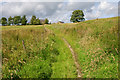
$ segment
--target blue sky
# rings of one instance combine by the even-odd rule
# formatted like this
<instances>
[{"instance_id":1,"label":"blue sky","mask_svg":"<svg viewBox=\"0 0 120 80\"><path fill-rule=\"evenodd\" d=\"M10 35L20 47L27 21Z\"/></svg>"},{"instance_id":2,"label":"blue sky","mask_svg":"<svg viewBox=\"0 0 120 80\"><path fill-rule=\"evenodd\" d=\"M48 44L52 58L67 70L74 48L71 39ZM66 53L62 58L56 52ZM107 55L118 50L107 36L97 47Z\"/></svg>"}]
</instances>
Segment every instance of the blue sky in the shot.
<instances>
[{"instance_id":1,"label":"blue sky","mask_svg":"<svg viewBox=\"0 0 120 80\"><path fill-rule=\"evenodd\" d=\"M37 16L37 17L42 19L44 18L48 18L52 23L60 21L64 21L66 23L70 23L70 18L72 14L73 11L77 9L83 10L83 11L85 15L86 16L84 16L86 20L89 20L98 18L102 18L113 17L118 16L118 1L120 0L84 0L84 3L83 0L55 0L57 1L53 0L49 0L49 3L48 0L17 0L19 1L13 0L2 0L4 1L0 2L0 16L1 14L0 19L3 16L8 18L10 16L14 16L18 15L22 16L23 15L27 15L27 17L30 21L30 19L33 14Z\"/></svg>"}]
</instances>

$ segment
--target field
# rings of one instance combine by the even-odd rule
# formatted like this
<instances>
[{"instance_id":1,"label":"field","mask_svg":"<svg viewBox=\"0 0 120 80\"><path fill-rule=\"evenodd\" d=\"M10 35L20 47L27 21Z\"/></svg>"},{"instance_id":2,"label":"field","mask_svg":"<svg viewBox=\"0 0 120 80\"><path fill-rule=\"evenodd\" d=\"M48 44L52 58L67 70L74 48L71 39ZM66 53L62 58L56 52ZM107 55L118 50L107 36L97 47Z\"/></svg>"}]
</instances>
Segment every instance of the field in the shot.
<instances>
[{"instance_id":1,"label":"field","mask_svg":"<svg viewBox=\"0 0 120 80\"><path fill-rule=\"evenodd\" d=\"M77 78L78 76L78 70L80 71L81 75L80 73L81 78L118 78L118 35L117 37L118 29L118 20L117 16L112 18L101 19L95 20L90 20L82 22L76 23L53 24L47 25L39 25L17 26L2 26L2 64L3 62L2 69L2 77L5 78ZM77 67L75 63L75 62L79 64L79 69ZM75 55L71 54L74 53Z\"/></svg>"}]
</instances>

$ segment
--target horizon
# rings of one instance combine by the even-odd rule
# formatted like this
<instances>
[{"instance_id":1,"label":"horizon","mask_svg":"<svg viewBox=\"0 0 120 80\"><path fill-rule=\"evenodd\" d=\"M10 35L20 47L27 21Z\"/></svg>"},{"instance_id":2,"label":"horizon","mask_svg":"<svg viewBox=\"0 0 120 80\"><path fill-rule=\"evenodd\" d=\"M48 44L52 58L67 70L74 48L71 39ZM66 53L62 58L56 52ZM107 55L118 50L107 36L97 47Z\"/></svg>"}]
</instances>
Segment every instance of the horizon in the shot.
<instances>
[{"instance_id":1,"label":"horizon","mask_svg":"<svg viewBox=\"0 0 120 80\"><path fill-rule=\"evenodd\" d=\"M36 15L37 18L42 19L48 18L49 22L53 23L57 23L58 21L62 21L66 23L72 23L70 22L70 18L71 16L73 11L76 10L83 10L85 17L84 15L85 20L90 20L98 18L105 18L114 17L118 16L118 2L109 2L105 1L101 2L72 2L72 0L67 2L63 1L64 2L11 2L7 1L5 2L5 0L4 1L4 2L1 2L0 7L1 5L0 14L3 16L0 16L1 19L1 17L5 17L7 18L11 16L13 17L14 16L21 16L26 15L29 23L30 20L32 15ZM21 1L23 0L19 0ZM8 8L9 6L9 10Z\"/></svg>"}]
</instances>

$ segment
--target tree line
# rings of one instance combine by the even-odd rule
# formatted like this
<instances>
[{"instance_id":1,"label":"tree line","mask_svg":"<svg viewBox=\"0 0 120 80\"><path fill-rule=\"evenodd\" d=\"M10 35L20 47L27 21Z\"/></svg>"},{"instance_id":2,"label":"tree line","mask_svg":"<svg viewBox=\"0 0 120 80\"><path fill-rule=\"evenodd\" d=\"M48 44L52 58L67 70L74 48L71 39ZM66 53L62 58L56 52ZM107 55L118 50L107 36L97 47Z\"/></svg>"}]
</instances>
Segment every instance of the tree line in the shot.
<instances>
[{"instance_id":1,"label":"tree line","mask_svg":"<svg viewBox=\"0 0 120 80\"><path fill-rule=\"evenodd\" d=\"M22 17L20 16L14 16L12 19L11 15L8 19L4 17L2 17L0 21L3 26L10 25L36 25L49 24L49 20L47 18L44 20L40 20L38 17L37 19L35 15L33 15L30 21L30 23L27 23L28 19L27 21L26 15L23 16ZM84 14L82 10L76 10L74 11L73 11L71 16L70 21L74 23L78 22L85 21Z\"/></svg>"},{"instance_id":2,"label":"tree line","mask_svg":"<svg viewBox=\"0 0 120 80\"><path fill-rule=\"evenodd\" d=\"M44 20L40 20L38 17L37 19L35 15L33 15L30 21L30 23L28 23L28 21L26 17L26 15L22 16L21 18L21 16L17 16L11 17L11 16L7 19L6 17L2 17L0 20L0 24L1 22L2 26L6 26L9 25L7 26L12 25L36 25L49 24L49 20L47 18Z\"/></svg>"}]
</instances>

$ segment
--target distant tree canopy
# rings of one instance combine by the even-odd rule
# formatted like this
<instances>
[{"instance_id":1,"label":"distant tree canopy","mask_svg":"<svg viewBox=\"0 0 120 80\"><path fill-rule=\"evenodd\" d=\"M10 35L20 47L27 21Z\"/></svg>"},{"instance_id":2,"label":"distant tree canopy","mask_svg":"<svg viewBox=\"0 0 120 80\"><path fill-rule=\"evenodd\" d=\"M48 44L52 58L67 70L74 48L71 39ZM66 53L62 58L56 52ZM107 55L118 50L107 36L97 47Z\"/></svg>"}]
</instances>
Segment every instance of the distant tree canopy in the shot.
<instances>
[{"instance_id":1,"label":"distant tree canopy","mask_svg":"<svg viewBox=\"0 0 120 80\"><path fill-rule=\"evenodd\" d=\"M36 17L34 14L31 19L31 23L33 26L36 22L35 23Z\"/></svg>"},{"instance_id":2,"label":"distant tree canopy","mask_svg":"<svg viewBox=\"0 0 120 80\"><path fill-rule=\"evenodd\" d=\"M33 24L36 25L40 25L41 24L39 18L38 18L34 20Z\"/></svg>"},{"instance_id":3,"label":"distant tree canopy","mask_svg":"<svg viewBox=\"0 0 120 80\"><path fill-rule=\"evenodd\" d=\"M45 22L45 24L48 24L49 21L46 17Z\"/></svg>"},{"instance_id":4,"label":"distant tree canopy","mask_svg":"<svg viewBox=\"0 0 120 80\"><path fill-rule=\"evenodd\" d=\"M36 16L34 14L31 19L31 24L34 25L40 25L41 23L39 18L36 18Z\"/></svg>"},{"instance_id":5,"label":"distant tree canopy","mask_svg":"<svg viewBox=\"0 0 120 80\"><path fill-rule=\"evenodd\" d=\"M8 25L12 25L11 24L13 25L13 18L10 16L8 19Z\"/></svg>"},{"instance_id":6,"label":"distant tree canopy","mask_svg":"<svg viewBox=\"0 0 120 80\"><path fill-rule=\"evenodd\" d=\"M39 25L46 24L50 24L48 19L46 18L47 19L42 19L36 18L36 17L34 14L30 20L30 22L26 22L28 21L26 17L26 15L22 16L23 17L19 16L10 17L12 16L8 17L8 19L4 17L3 16L0 20L0 24L2 24L2 26L11 25Z\"/></svg>"},{"instance_id":7,"label":"distant tree canopy","mask_svg":"<svg viewBox=\"0 0 120 80\"><path fill-rule=\"evenodd\" d=\"M27 23L26 15L25 14L22 18L21 23L22 25L26 25Z\"/></svg>"},{"instance_id":8,"label":"distant tree canopy","mask_svg":"<svg viewBox=\"0 0 120 80\"><path fill-rule=\"evenodd\" d=\"M21 21L21 16L14 16L14 17L13 21L15 25L20 25Z\"/></svg>"},{"instance_id":9,"label":"distant tree canopy","mask_svg":"<svg viewBox=\"0 0 120 80\"><path fill-rule=\"evenodd\" d=\"M81 10L76 10L72 12L72 15L70 21L74 23L76 22L80 22L85 20L83 11Z\"/></svg>"},{"instance_id":10,"label":"distant tree canopy","mask_svg":"<svg viewBox=\"0 0 120 80\"><path fill-rule=\"evenodd\" d=\"M7 25L7 19L4 17L2 17L0 21L2 25L3 26Z\"/></svg>"}]
</instances>

